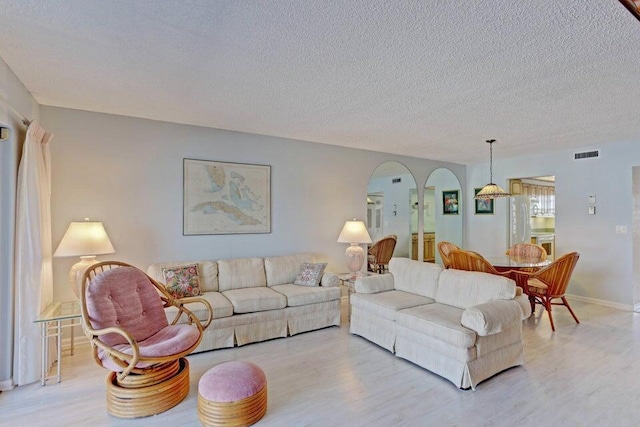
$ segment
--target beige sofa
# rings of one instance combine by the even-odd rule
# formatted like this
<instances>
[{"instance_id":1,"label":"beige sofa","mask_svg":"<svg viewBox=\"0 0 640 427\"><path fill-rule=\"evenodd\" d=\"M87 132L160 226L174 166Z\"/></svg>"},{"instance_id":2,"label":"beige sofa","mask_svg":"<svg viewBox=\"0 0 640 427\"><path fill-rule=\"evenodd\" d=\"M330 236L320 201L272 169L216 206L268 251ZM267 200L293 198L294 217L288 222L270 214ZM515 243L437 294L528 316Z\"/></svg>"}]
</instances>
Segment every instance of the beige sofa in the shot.
<instances>
[{"instance_id":1,"label":"beige sofa","mask_svg":"<svg viewBox=\"0 0 640 427\"><path fill-rule=\"evenodd\" d=\"M436 264L413 261L405 258L392 258L389 264L389 274L363 277L355 282L355 294L351 295L351 319L350 332L363 337L394 353L447 379L462 389L473 388L482 381L510 367L522 365L524 361L522 334L522 320L531 314L530 306L513 280L499 276L482 273L448 269L444 270Z\"/></svg>"},{"instance_id":2,"label":"beige sofa","mask_svg":"<svg viewBox=\"0 0 640 427\"><path fill-rule=\"evenodd\" d=\"M213 307L213 321L205 331L202 341L195 352L242 345L295 334L340 324L340 290L338 277L334 274L325 272L319 286L312 287L293 284L303 262L316 263L315 255L308 253L265 258L248 258L211 261L175 262L154 263L148 267L147 274L159 282L164 282L162 268L170 268L197 263L202 295ZM202 304L186 304L200 319L206 316ZM166 315L171 322L173 314L169 309Z\"/></svg>"}]
</instances>

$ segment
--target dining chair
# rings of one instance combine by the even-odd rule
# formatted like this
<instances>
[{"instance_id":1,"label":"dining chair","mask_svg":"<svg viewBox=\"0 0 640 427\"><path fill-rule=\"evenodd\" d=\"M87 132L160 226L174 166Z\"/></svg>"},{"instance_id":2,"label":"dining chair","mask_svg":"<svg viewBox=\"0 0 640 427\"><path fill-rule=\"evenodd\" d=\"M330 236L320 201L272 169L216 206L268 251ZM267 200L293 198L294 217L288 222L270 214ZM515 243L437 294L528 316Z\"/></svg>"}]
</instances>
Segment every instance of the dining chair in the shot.
<instances>
[{"instance_id":1,"label":"dining chair","mask_svg":"<svg viewBox=\"0 0 640 427\"><path fill-rule=\"evenodd\" d=\"M446 269L451 267L451 261L449 255L452 251L461 249L458 246L452 243L446 241L442 241L438 243L438 251L443 263L443 267Z\"/></svg>"},{"instance_id":2,"label":"dining chair","mask_svg":"<svg viewBox=\"0 0 640 427\"><path fill-rule=\"evenodd\" d=\"M504 253L514 260L526 259L524 260L534 260L540 262L546 260L548 256L546 250L542 246L531 243L517 243L512 246Z\"/></svg>"},{"instance_id":3,"label":"dining chair","mask_svg":"<svg viewBox=\"0 0 640 427\"><path fill-rule=\"evenodd\" d=\"M369 271L380 273L383 273L387 267L389 262L393 255L397 240L397 235L388 235L377 241L368 249L368 266Z\"/></svg>"},{"instance_id":4,"label":"dining chair","mask_svg":"<svg viewBox=\"0 0 640 427\"><path fill-rule=\"evenodd\" d=\"M482 272L511 278L511 271L500 272L481 255L475 252L463 250L454 250L449 253L450 264L450 268L461 270Z\"/></svg>"},{"instance_id":5,"label":"dining chair","mask_svg":"<svg viewBox=\"0 0 640 427\"><path fill-rule=\"evenodd\" d=\"M172 297L163 286L135 267L122 262L110 261L95 264L86 271L83 278L81 297L82 327L89 340L95 362L110 371L107 380L107 410L113 416L123 418L135 418L158 414L175 406L187 396L189 389L189 365L185 356L192 352L200 343L204 329L210 324L212 317L211 305L204 298L192 297L177 299ZM207 320L201 321L186 307L185 303L201 303L208 309ZM170 324L164 311L169 307L174 307L177 312Z\"/></svg>"},{"instance_id":6,"label":"dining chair","mask_svg":"<svg viewBox=\"0 0 640 427\"><path fill-rule=\"evenodd\" d=\"M532 273L519 271L513 274L525 278L526 287L525 291L529 296L532 312L535 312L535 303L543 305L548 314L551 325L552 331L556 331L552 315L552 305L565 305L576 322L580 323L577 317L566 299L565 294L573 271L579 258L579 253L573 252L564 255L542 269ZM551 302L558 299L562 302Z\"/></svg>"}]
</instances>

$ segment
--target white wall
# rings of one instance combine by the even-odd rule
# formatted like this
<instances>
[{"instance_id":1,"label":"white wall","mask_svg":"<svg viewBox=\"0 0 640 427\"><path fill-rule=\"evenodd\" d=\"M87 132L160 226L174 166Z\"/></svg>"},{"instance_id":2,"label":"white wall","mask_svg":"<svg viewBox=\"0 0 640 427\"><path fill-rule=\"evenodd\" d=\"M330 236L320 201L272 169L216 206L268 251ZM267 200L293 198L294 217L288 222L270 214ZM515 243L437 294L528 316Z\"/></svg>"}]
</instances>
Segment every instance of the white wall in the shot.
<instances>
[{"instance_id":1,"label":"white wall","mask_svg":"<svg viewBox=\"0 0 640 427\"><path fill-rule=\"evenodd\" d=\"M24 138L25 130L20 118L15 115L4 102L0 99L0 126L10 128L10 138L6 141L0 141L0 390L10 388L13 357L13 264L14 260L13 251L15 216L15 197L16 183L19 155ZM0 94L10 104L13 109L30 118L38 118L38 106L34 99L1 58L0 61Z\"/></svg>"},{"instance_id":2,"label":"white wall","mask_svg":"<svg viewBox=\"0 0 640 427\"><path fill-rule=\"evenodd\" d=\"M567 293L629 309L633 303L632 220L632 167L640 164L640 140L612 143L572 150L563 150L507 160L494 160L494 181L505 188L509 177L556 175L556 216L555 220L556 246L556 257L572 251L578 251L581 255ZM502 254L507 246L507 201L499 199L495 203L495 215L474 215L472 203L466 203L467 231L467 248L488 255ZM479 187L488 181L488 163L468 166L467 194L473 194L473 187ZM573 152L601 148L601 157L596 160L573 161ZM587 215L588 195L597 195L596 215ZM628 226L628 235L615 234L616 225Z\"/></svg>"},{"instance_id":3,"label":"white wall","mask_svg":"<svg viewBox=\"0 0 640 427\"><path fill-rule=\"evenodd\" d=\"M419 182L424 183L431 171L439 167L449 167L465 182L466 166L313 143L295 141L279 138L51 107L41 107L42 123L56 135L51 147L53 168L52 209L52 228L54 247L58 244L70 222L87 218L103 221L117 252L113 255L98 257L122 260L144 268L150 263L167 260L220 259L237 257L278 255L304 251L320 254L330 263L329 269L338 273L347 270L343 259L346 245L335 242L345 220L354 217L365 220L367 186L371 173L383 161L394 160L406 165ZM182 166L183 158L188 158L272 165L272 234L182 236ZM76 259L54 259L54 299L73 298L66 281L68 272Z\"/></svg>"}]
</instances>

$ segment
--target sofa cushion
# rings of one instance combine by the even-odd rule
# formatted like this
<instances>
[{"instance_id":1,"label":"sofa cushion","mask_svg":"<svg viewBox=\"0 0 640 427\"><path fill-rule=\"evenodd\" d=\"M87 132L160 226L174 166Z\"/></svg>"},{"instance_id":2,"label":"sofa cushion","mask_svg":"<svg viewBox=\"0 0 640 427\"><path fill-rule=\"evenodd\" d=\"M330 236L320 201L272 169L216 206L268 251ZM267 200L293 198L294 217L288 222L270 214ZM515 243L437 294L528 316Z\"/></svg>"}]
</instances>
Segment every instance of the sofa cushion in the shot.
<instances>
[{"instance_id":1,"label":"sofa cushion","mask_svg":"<svg viewBox=\"0 0 640 427\"><path fill-rule=\"evenodd\" d=\"M245 288L229 290L222 293L231 303L234 309L234 313L248 313L280 309L286 307L287 301L285 296L265 286L263 287Z\"/></svg>"},{"instance_id":2,"label":"sofa cushion","mask_svg":"<svg viewBox=\"0 0 640 427\"><path fill-rule=\"evenodd\" d=\"M233 312L233 304L219 292L205 292L204 294L198 297L208 301L213 309L212 318L217 319L232 316ZM185 308L193 312L198 319L203 321L207 319L208 312L207 307L200 303L193 302L184 304ZM165 311L165 312L170 323L179 311L177 307L170 306ZM184 323L187 321L187 317L183 315L178 323Z\"/></svg>"},{"instance_id":3,"label":"sofa cushion","mask_svg":"<svg viewBox=\"0 0 640 427\"><path fill-rule=\"evenodd\" d=\"M465 271L452 269L448 269L443 271L440 275L435 299L437 302L464 309L466 308L498 299L513 299L516 294L516 287L515 282L511 279L504 277L487 273Z\"/></svg>"},{"instance_id":4,"label":"sofa cushion","mask_svg":"<svg viewBox=\"0 0 640 427\"><path fill-rule=\"evenodd\" d=\"M285 296L287 300L287 306L299 306L324 302L341 299L341 291L339 287L310 287L291 284L284 284L282 285L273 286L271 289Z\"/></svg>"},{"instance_id":5,"label":"sofa cushion","mask_svg":"<svg viewBox=\"0 0 640 427\"><path fill-rule=\"evenodd\" d=\"M293 284L297 285L314 287L319 285L322 278L323 273L328 263L309 263L305 262L300 266L300 271L294 281Z\"/></svg>"},{"instance_id":6,"label":"sofa cushion","mask_svg":"<svg viewBox=\"0 0 640 427\"><path fill-rule=\"evenodd\" d=\"M266 276L267 286L273 286L283 284L289 284L293 283L298 274L303 263L315 263L316 261L315 256L310 253L302 253L292 255L264 258L264 265Z\"/></svg>"},{"instance_id":7,"label":"sofa cushion","mask_svg":"<svg viewBox=\"0 0 640 427\"><path fill-rule=\"evenodd\" d=\"M406 309L399 311L396 317L396 323L405 327L443 341L461 348L468 348L476 344L477 335L476 332L461 325L462 309L438 303L435 303Z\"/></svg>"},{"instance_id":8,"label":"sofa cushion","mask_svg":"<svg viewBox=\"0 0 640 427\"><path fill-rule=\"evenodd\" d=\"M388 320L395 320L397 311L403 309L416 306L434 303L433 299L401 291L393 290L371 294L353 294L350 298L351 305L367 311Z\"/></svg>"},{"instance_id":9,"label":"sofa cushion","mask_svg":"<svg viewBox=\"0 0 640 427\"><path fill-rule=\"evenodd\" d=\"M262 258L243 258L241 259L222 260L218 261L218 273L219 287L220 291L226 291L236 289L262 287L266 287L266 280L264 263Z\"/></svg>"},{"instance_id":10,"label":"sofa cushion","mask_svg":"<svg viewBox=\"0 0 640 427\"><path fill-rule=\"evenodd\" d=\"M392 258L389 263L389 272L394 276L394 289L435 299L438 280L442 269L439 265L432 263L425 263L412 260L405 258Z\"/></svg>"},{"instance_id":11,"label":"sofa cushion","mask_svg":"<svg viewBox=\"0 0 640 427\"><path fill-rule=\"evenodd\" d=\"M161 283L165 283L162 272L162 268L171 268L193 264L197 264L200 283L201 292L214 291L218 291L218 266L216 261L184 261L182 262L171 262L155 263L148 266L147 270L147 274L155 280Z\"/></svg>"}]
</instances>

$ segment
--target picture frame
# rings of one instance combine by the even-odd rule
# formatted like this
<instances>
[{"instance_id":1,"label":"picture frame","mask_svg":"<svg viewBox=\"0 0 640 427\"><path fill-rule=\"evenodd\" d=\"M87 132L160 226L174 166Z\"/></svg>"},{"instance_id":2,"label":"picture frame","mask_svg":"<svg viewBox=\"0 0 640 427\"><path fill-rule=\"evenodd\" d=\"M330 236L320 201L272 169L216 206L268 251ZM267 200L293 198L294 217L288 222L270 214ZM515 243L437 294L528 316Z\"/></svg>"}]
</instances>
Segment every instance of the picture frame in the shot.
<instances>
[{"instance_id":1,"label":"picture frame","mask_svg":"<svg viewBox=\"0 0 640 427\"><path fill-rule=\"evenodd\" d=\"M443 211L443 215L458 215L460 208L459 190L442 190Z\"/></svg>"},{"instance_id":2,"label":"picture frame","mask_svg":"<svg viewBox=\"0 0 640 427\"><path fill-rule=\"evenodd\" d=\"M237 163L192 159L184 158L183 163L183 235L248 234L271 233L271 214L270 201L271 181L270 177L271 167L267 165Z\"/></svg>"},{"instance_id":3,"label":"picture frame","mask_svg":"<svg viewBox=\"0 0 640 427\"><path fill-rule=\"evenodd\" d=\"M475 205L475 215L494 215L494 200L486 198L487 199L474 199ZM483 188L474 188L474 196L478 194L478 192Z\"/></svg>"}]
</instances>

